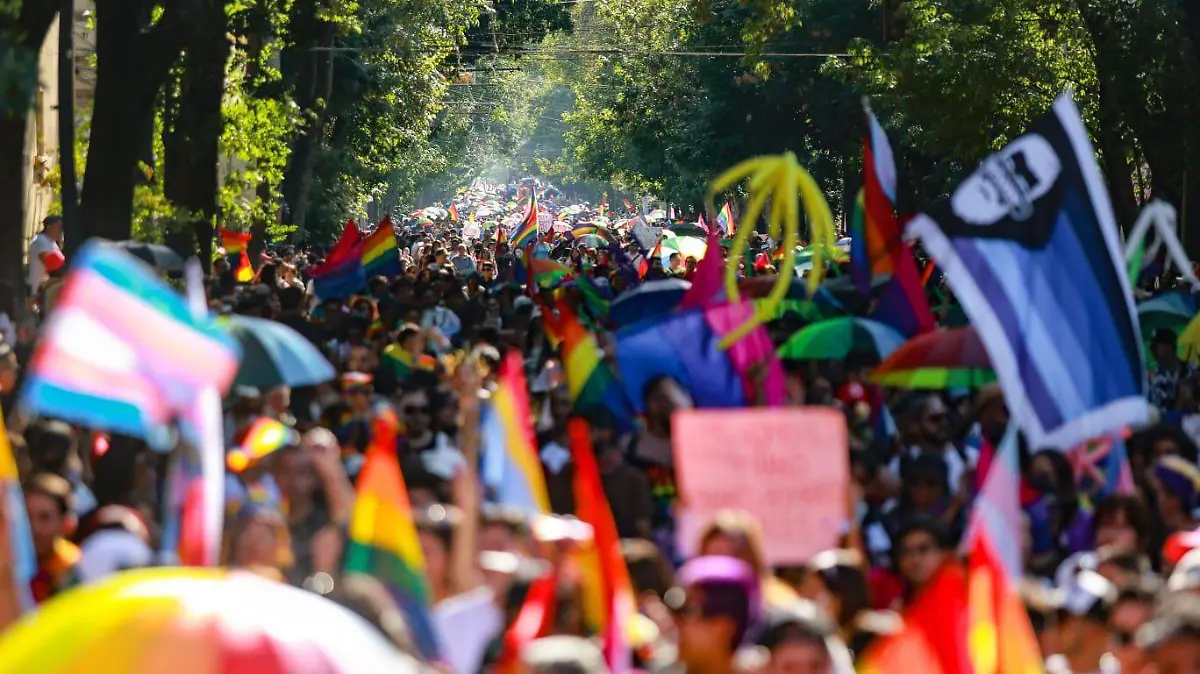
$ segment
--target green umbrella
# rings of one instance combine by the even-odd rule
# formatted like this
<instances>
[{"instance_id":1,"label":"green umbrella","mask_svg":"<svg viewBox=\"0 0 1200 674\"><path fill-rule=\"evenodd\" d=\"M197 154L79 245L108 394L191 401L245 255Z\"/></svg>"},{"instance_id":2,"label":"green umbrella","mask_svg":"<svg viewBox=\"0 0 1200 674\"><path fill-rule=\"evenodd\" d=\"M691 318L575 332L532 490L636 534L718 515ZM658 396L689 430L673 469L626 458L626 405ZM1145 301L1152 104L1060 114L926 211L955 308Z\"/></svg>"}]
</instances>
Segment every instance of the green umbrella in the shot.
<instances>
[{"instance_id":1,"label":"green umbrella","mask_svg":"<svg viewBox=\"0 0 1200 674\"><path fill-rule=\"evenodd\" d=\"M313 385L331 380L336 376L336 371L312 343L287 325L266 319L235 315L222 319L225 327L241 345L243 355L241 365L234 381L235 385L266 389L281 385L296 387Z\"/></svg>"},{"instance_id":2,"label":"green umbrella","mask_svg":"<svg viewBox=\"0 0 1200 674\"><path fill-rule=\"evenodd\" d=\"M779 358L787 360L842 360L852 353L869 355L879 359L885 358L906 342L904 336L894 329L882 323L868 319L853 317L837 317L809 325L792 336L778 350Z\"/></svg>"}]
</instances>

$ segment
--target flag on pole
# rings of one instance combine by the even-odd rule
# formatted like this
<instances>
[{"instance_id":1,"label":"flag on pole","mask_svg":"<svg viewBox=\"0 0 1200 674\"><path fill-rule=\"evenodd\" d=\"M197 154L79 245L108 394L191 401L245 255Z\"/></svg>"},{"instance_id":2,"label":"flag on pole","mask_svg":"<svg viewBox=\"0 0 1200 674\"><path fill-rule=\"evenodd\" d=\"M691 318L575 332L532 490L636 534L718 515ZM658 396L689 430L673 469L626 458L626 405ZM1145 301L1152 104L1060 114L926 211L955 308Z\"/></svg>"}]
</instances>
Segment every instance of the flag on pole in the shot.
<instances>
[{"instance_id":1,"label":"flag on pole","mask_svg":"<svg viewBox=\"0 0 1200 674\"><path fill-rule=\"evenodd\" d=\"M551 511L548 493L533 431L522 355L516 351L509 351L501 364L496 388L480 419L483 479L496 503L515 508L526 513L548 515Z\"/></svg>"},{"instance_id":2,"label":"flag on pole","mask_svg":"<svg viewBox=\"0 0 1200 674\"><path fill-rule=\"evenodd\" d=\"M387 215L372 234L366 238L362 245L361 262L364 276L368 278L381 275L390 278L400 275L402 269L399 257L399 249L390 215Z\"/></svg>"},{"instance_id":3,"label":"flag on pole","mask_svg":"<svg viewBox=\"0 0 1200 674\"><path fill-rule=\"evenodd\" d=\"M238 255L238 265L235 271L235 280L239 283L251 283L254 279L256 274L251 264L247 251L243 248Z\"/></svg>"},{"instance_id":4,"label":"flag on pole","mask_svg":"<svg viewBox=\"0 0 1200 674\"><path fill-rule=\"evenodd\" d=\"M726 201L721 210L718 214L717 219L721 229L726 238L732 238L736 232L736 222L733 216L730 202Z\"/></svg>"},{"instance_id":5,"label":"flag on pole","mask_svg":"<svg viewBox=\"0 0 1200 674\"><path fill-rule=\"evenodd\" d=\"M11 573L15 586L15 594L19 600L22 611L30 611L35 605L32 593L31 583L37 570L37 562L18 472L4 420L6 410L0 409L0 483L4 491L3 495L6 521L9 538L7 542L12 566Z\"/></svg>"},{"instance_id":6,"label":"flag on pole","mask_svg":"<svg viewBox=\"0 0 1200 674\"><path fill-rule=\"evenodd\" d=\"M909 226L945 273L947 281L987 348L1011 413L1033 447L1070 448L1089 439L1148 423L1150 416L1140 331L1114 215L1085 127L1070 96L1066 94L1024 134L988 159L954 191L950 199L927 214L918 215Z\"/></svg>"},{"instance_id":7,"label":"flag on pole","mask_svg":"<svg viewBox=\"0 0 1200 674\"><path fill-rule=\"evenodd\" d=\"M456 203L451 203L448 212L450 218L452 222L456 223L460 222L460 215Z\"/></svg>"},{"instance_id":8,"label":"flag on pole","mask_svg":"<svg viewBox=\"0 0 1200 674\"><path fill-rule=\"evenodd\" d=\"M538 233L538 229L539 211L536 194L531 194L528 210L526 215L517 229L516 233L512 238L511 248L515 249L523 249L535 241Z\"/></svg>"},{"instance_id":9,"label":"flag on pole","mask_svg":"<svg viewBox=\"0 0 1200 674\"><path fill-rule=\"evenodd\" d=\"M236 232L224 229L223 227L217 229L219 230L221 247L224 248L226 255L233 255L245 251L252 236L250 232Z\"/></svg>"}]
</instances>

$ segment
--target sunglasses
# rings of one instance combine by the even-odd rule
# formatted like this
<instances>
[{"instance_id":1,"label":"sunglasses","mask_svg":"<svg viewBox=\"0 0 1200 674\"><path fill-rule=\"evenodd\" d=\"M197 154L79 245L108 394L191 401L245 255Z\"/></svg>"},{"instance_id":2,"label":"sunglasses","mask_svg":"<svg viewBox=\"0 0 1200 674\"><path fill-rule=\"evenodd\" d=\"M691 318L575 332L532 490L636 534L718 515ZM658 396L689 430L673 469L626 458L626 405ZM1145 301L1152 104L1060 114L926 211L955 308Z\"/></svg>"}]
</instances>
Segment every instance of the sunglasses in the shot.
<instances>
[{"instance_id":1,"label":"sunglasses","mask_svg":"<svg viewBox=\"0 0 1200 674\"><path fill-rule=\"evenodd\" d=\"M423 414L425 415L429 414L429 406L422 406L412 405L410 406L406 406L402 408L402 414L409 415Z\"/></svg>"}]
</instances>

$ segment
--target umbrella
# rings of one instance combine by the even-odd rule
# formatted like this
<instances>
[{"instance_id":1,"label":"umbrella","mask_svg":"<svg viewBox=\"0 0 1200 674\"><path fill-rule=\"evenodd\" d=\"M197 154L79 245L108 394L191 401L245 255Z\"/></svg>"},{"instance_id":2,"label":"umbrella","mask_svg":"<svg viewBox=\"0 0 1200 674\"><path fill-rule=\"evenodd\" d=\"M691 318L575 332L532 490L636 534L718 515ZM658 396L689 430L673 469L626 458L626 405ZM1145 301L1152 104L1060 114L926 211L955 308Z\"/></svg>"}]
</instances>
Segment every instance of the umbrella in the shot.
<instances>
[{"instance_id":1,"label":"umbrella","mask_svg":"<svg viewBox=\"0 0 1200 674\"><path fill-rule=\"evenodd\" d=\"M1166 328L1178 331L1188 324L1197 313L1197 303L1195 298L1190 292L1168 292L1136 305L1138 316L1143 335L1150 335L1155 329Z\"/></svg>"},{"instance_id":2,"label":"umbrella","mask_svg":"<svg viewBox=\"0 0 1200 674\"><path fill-rule=\"evenodd\" d=\"M581 248L588 248L603 249L608 247L608 240L601 236L594 234L585 234L575 238L575 246Z\"/></svg>"},{"instance_id":3,"label":"umbrella","mask_svg":"<svg viewBox=\"0 0 1200 674\"><path fill-rule=\"evenodd\" d=\"M113 244L113 245L146 262L159 270L167 272L183 272L186 263L183 258L167 246L133 241L121 241Z\"/></svg>"},{"instance_id":4,"label":"umbrella","mask_svg":"<svg viewBox=\"0 0 1200 674\"><path fill-rule=\"evenodd\" d=\"M243 356L241 366L233 384L266 389L281 385L296 387L313 385L333 379L337 372L312 343L290 327L271 320L237 315L226 317L226 327L241 345Z\"/></svg>"},{"instance_id":5,"label":"umbrella","mask_svg":"<svg viewBox=\"0 0 1200 674\"><path fill-rule=\"evenodd\" d=\"M689 236L667 236L662 239L661 256L662 264L666 266L672 253L679 253L682 259L693 257L699 260L704 258L707 250L707 244L706 240Z\"/></svg>"},{"instance_id":6,"label":"umbrella","mask_svg":"<svg viewBox=\"0 0 1200 674\"><path fill-rule=\"evenodd\" d=\"M243 571L176 567L132 570L61 594L5 632L0 641L0 671L47 674L95 672L122 674L232 674L239 671L260 674L376 674L380 672L409 673L419 671L418 663L397 651L374 627L353 612L316 594Z\"/></svg>"},{"instance_id":7,"label":"umbrella","mask_svg":"<svg viewBox=\"0 0 1200 674\"><path fill-rule=\"evenodd\" d=\"M668 313L677 306L691 286L690 282L679 279L664 279L644 283L618 297L610 306L610 320L618 326L629 325L651 317L658 316Z\"/></svg>"},{"instance_id":8,"label":"umbrella","mask_svg":"<svg viewBox=\"0 0 1200 674\"><path fill-rule=\"evenodd\" d=\"M870 376L873 381L886 385L916 389L976 388L996 380L987 352L973 327L963 327L926 333L913 338L889 356Z\"/></svg>"},{"instance_id":9,"label":"umbrella","mask_svg":"<svg viewBox=\"0 0 1200 674\"><path fill-rule=\"evenodd\" d=\"M667 218L667 214L663 209L658 209L650 212L645 215L645 220L661 220Z\"/></svg>"},{"instance_id":10,"label":"umbrella","mask_svg":"<svg viewBox=\"0 0 1200 674\"><path fill-rule=\"evenodd\" d=\"M706 238L708 233L707 230L697 224L680 223L676 223L669 226L669 229L679 236L689 236L698 237L702 239Z\"/></svg>"},{"instance_id":11,"label":"umbrella","mask_svg":"<svg viewBox=\"0 0 1200 674\"><path fill-rule=\"evenodd\" d=\"M853 317L838 317L811 324L788 339L778 350L780 359L797 360L842 360L852 353L867 354L883 359L888 356L905 342L903 335L891 327L873 320Z\"/></svg>"}]
</instances>

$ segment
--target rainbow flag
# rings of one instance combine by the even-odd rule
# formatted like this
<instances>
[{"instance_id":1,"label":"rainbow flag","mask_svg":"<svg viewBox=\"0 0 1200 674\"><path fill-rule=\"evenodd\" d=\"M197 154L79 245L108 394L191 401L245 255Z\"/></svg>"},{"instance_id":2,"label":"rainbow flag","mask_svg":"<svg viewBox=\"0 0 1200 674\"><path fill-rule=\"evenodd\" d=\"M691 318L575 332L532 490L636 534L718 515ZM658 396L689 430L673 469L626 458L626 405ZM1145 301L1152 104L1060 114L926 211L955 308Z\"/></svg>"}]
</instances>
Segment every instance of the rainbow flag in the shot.
<instances>
[{"instance_id":1,"label":"rainbow flag","mask_svg":"<svg viewBox=\"0 0 1200 674\"><path fill-rule=\"evenodd\" d=\"M572 274L571 270L562 264L547 258L532 258L528 264L528 272L533 284L540 288L554 288Z\"/></svg>"},{"instance_id":2,"label":"rainbow flag","mask_svg":"<svg viewBox=\"0 0 1200 674\"><path fill-rule=\"evenodd\" d=\"M381 275L390 278L400 275L402 269L399 257L399 251L390 216L387 215L372 234L366 238L362 245L361 262L364 276L368 278Z\"/></svg>"},{"instance_id":3,"label":"rainbow flag","mask_svg":"<svg viewBox=\"0 0 1200 674\"><path fill-rule=\"evenodd\" d=\"M557 302L557 317L548 312L543 314L543 319L551 331L562 340L559 346L569 392L575 411L582 412L599 408L607 411L619 429L628 427L634 418L634 412L611 367L605 360L604 355L593 335L585 329L572 309L563 299L559 298Z\"/></svg>"},{"instance_id":4,"label":"rainbow flag","mask_svg":"<svg viewBox=\"0 0 1200 674\"><path fill-rule=\"evenodd\" d=\"M591 443L590 430L586 421L575 419L568 424L572 457L576 465L573 487L576 500L576 516L593 528L593 545L581 551L583 576L580 580L584 597L583 610L585 623L592 631L603 636L605 658L613 674L625 674L632 669L632 651L627 636L630 622L637 611L628 571L621 550L620 542L609 502L605 494Z\"/></svg>"},{"instance_id":5,"label":"rainbow flag","mask_svg":"<svg viewBox=\"0 0 1200 674\"><path fill-rule=\"evenodd\" d=\"M236 232L227 230L223 228L218 228L220 239L220 246L225 249L225 255L233 255L245 251L252 237L251 233L247 232Z\"/></svg>"},{"instance_id":6,"label":"rainbow flag","mask_svg":"<svg viewBox=\"0 0 1200 674\"><path fill-rule=\"evenodd\" d=\"M437 359L427 354L413 355L398 344L393 344L386 347L383 353L384 361L392 370L397 382L401 383L405 382L417 371L435 372L438 363Z\"/></svg>"},{"instance_id":7,"label":"rainbow flag","mask_svg":"<svg viewBox=\"0 0 1200 674\"><path fill-rule=\"evenodd\" d=\"M456 203L452 203L448 210L449 217L452 222L456 223L460 222L460 215Z\"/></svg>"},{"instance_id":8,"label":"rainbow flag","mask_svg":"<svg viewBox=\"0 0 1200 674\"><path fill-rule=\"evenodd\" d=\"M955 562L947 562L927 583L915 600L903 612L903 627L897 632L875 640L859 660L857 669L860 674L893 674L897 672L920 672L924 674L965 674L974 672L968 650L966 629L968 618L967 580L963 571ZM1041 672L1040 668L1029 672Z\"/></svg>"},{"instance_id":9,"label":"rainbow flag","mask_svg":"<svg viewBox=\"0 0 1200 674\"><path fill-rule=\"evenodd\" d=\"M435 661L439 657L436 637L429 613L431 600L423 556L395 449L399 423L394 412L385 408L376 413L374 434L357 482L357 498L351 515L344 565L344 573L358 573L373 576L386 585L406 617L416 646L426 660Z\"/></svg>"},{"instance_id":10,"label":"rainbow flag","mask_svg":"<svg viewBox=\"0 0 1200 674\"><path fill-rule=\"evenodd\" d=\"M277 420L267 417L260 417L247 429L239 445L230 449L226 456L226 465L230 472L239 473L283 447L297 441L296 432Z\"/></svg>"},{"instance_id":11,"label":"rainbow flag","mask_svg":"<svg viewBox=\"0 0 1200 674\"><path fill-rule=\"evenodd\" d=\"M576 223L567 235L572 240L577 240L582 237L588 235L596 235L601 237L606 241L610 241L610 235L601 227L594 223Z\"/></svg>"},{"instance_id":12,"label":"rainbow flag","mask_svg":"<svg viewBox=\"0 0 1200 674\"><path fill-rule=\"evenodd\" d=\"M730 238L734 236L736 231L736 222L733 216L730 202L726 201L717 217L718 224L722 232L726 238Z\"/></svg>"},{"instance_id":13,"label":"rainbow flag","mask_svg":"<svg viewBox=\"0 0 1200 674\"><path fill-rule=\"evenodd\" d=\"M13 579L16 585L15 591L23 611L30 611L35 605L31 590L31 582L37 570L36 558L18 472L4 420L4 410L0 408L0 483L4 485L5 508L9 538L8 544L11 557Z\"/></svg>"},{"instance_id":14,"label":"rainbow flag","mask_svg":"<svg viewBox=\"0 0 1200 674\"><path fill-rule=\"evenodd\" d=\"M530 202L528 211L522 222L518 227L516 233L512 236L511 243L511 248L515 250L525 248L533 245L536 240L538 232L538 220L539 212L536 193L530 195Z\"/></svg>"},{"instance_id":15,"label":"rainbow flag","mask_svg":"<svg viewBox=\"0 0 1200 674\"><path fill-rule=\"evenodd\" d=\"M864 138L863 185L857 197L851 225L852 236L850 265L852 277L861 294L870 295L872 279L886 275L892 276L877 304L878 310L872 317L893 326L907 336L934 330L935 325L911 251L902 239L902 230L894 212L897 186L894 157L885 132L869 108L863 105L869 132Z\"/></svg>"},{"instance_id":16,"label":"rainbow flag","mask_svg":"<svg viewBox=\"0 0 1200 674\"><path fill-rule=\"evenodd\" d=\"M496 389L493 393L489 404L484 407L480 425L483 471L483 480L488 487L495 502L532 514L547 514L551 512L548 493L533 431L522 355L516 351L509 351L501 364Z\"/></svg>"},{"instance_id":17,"label":"rainbow flag","mask_svg":"<svg viewBox=\"0 0 1200 674\"><path fill-rule=\"evenodd\" d=\"M243 249L239 255L238 265L235 271L235 280L239 283L249 283L253 281L256 275L246 251Z\"/></svg>"},{"instance_id":18,"label":"rainbow flag","mask_svg":"<svg viewBox=\"0 0 1200 674\"><path fill-rule=\"evenodd\" d=\"M312 280L315 293L320 299L339 299L349 297L365 286L365 276L362 263L364 240L354 221L349 219L343 233L328 254L324 262L312 271Z\"/></svg>"},{"instance_id":19,"label":"rainbow flag","mask_svg":"<svg viewBox=\"0 0 1200 674\"><path fill-rule=\"evenodd\" d=\"M116 247L102 243L88 243L80 251L62 289L57 308L47 322L32 358L20 401L32 412L99 429L111 430L140 438L155 446L163 443L166 426L191 405L201 389L228 390L238 368L240 354L236 341L209 316L193 314L187 303L146 265Z\"/></svg>"}]
</instances>

